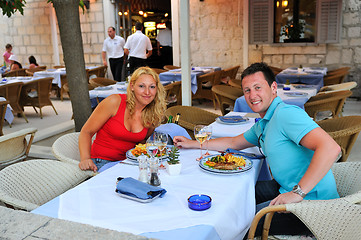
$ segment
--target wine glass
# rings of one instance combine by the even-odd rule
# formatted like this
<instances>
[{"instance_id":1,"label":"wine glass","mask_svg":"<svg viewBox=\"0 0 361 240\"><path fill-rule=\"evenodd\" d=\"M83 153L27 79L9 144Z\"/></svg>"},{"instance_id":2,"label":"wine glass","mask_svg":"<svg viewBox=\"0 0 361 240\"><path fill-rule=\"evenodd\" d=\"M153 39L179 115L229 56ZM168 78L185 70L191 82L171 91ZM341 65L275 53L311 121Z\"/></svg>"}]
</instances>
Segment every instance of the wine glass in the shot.
<instances>
[{"instance_id":1,"label":"wine glass","mask_svg":"<svg viewBox=\"0 0 361 240\"><path fill-rule=\"evenodd\" d=\"M195 138L200 144L200 157L196 159L199 161L202 157L202 144L206 141L208 137L206 129L207 126L203 125L196 125L194 129L194 134Z\"/></svg>"},{"instance_id":2,"label":"wine glass","mask_svg":"<svg viewBox=\"0 0 361 240\"><path fill-rule=\"evenodd\" d=\"M165 133L160 132L156 132L156 142L158 146L159 154L161 157L163 152L165 150L168 142L168 135ZM166 153L165 154L166 156Z\"/></svg>"},{"instance_id":3,"label":"wine glass","mask_svg":"<svg viewBox=\"0 0 361 240\"><path fill-rule=\"evenodd\" d=\"M148 155L152 158L154 158L156 155L158 151L158 147L155 139L155 135L154 134L152 135L147 139L146 144L146 148Z\"/></svg>"},{"instance_id":4,"label":"wine glass","mask_svg":"<svg viewBox=\"0 0 361 240\"><path fill-rule=\"evenodd\" d=\"M212 135L212 126L207 126L206 125L205 130L207 133L207 141L206 139L207 143L207 148L206 148L207 150L205 154L203 155L207 156L210 155L208 151L208 143Z\"/></svg>"}]
</instances>

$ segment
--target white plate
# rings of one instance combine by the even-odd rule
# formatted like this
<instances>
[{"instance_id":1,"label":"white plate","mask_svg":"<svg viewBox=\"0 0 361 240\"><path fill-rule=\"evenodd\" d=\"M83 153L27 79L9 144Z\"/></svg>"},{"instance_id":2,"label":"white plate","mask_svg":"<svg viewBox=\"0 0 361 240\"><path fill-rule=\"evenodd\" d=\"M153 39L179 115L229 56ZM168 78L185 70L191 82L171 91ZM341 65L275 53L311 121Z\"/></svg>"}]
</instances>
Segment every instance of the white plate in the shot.
<instances>
[{"instance_id":1,"label":"white plate","mask_svg":"<svg viewBox=\"0 0 361 240\"><path fill-rule=\"evenodd\" d=\"M301 92L284 92L284 95L291 97L306 97L308 94L309 93Z\"/></svg>"},{"instance_id":2,"label":"white plate","mask_svg":"<svg viewBox=\"0 0 361 240\"><path fill-rule=\"evenodd\" d=\"M245 117L242 118L246 120L245 121L239 122L224 122L217 117L216 120L217 123L228 125L237 125L244 124L249 122L249 118Z\"/></svg>"},{"instance_id":3,"label":"white plate","mask_svg":"<svg viewBox=\"0 0 361 240\"><path fill-rule=\"evenodd\" d=\"M199 162L199 164L200 168L206 172L216 174L224 174L222 175L236 174L244 172L249 170L253 167L253 163L252 160L244 156L236 154L232 154L235 156L243 157L245 159L246 163L246 165L235 170L229 170L215 169L205 164L206 161L211 158L222 154L216 154L214 155L210 155L202 158Z\"/></svg>"},{"instance_id":4,"label":"white plate","mask_svg":"<svg viewBox=\"0 0 361 240\"><path fill-rule=\"evenodd\" d=\"M129 150L126 152L126 155L127 159L128 159L134 162L134 161L137 162L137 157L133 155L131 151L135 148L133 148ZM165 160L167 157L168 156L163 156L159 158L161 161ZM166 148L169 153L170 149L170 148L166 147Z\"/></svg>"}]
</instances>

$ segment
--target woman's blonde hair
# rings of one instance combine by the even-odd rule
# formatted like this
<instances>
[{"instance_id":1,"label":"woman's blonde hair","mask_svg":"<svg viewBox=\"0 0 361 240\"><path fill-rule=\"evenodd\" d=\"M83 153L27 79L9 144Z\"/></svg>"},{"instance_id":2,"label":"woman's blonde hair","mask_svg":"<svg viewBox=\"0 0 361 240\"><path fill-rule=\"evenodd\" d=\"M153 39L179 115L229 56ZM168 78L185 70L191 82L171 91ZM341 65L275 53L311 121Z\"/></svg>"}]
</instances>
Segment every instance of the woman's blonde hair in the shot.
<instances>
[{"instance_id":1,"label":"woman's blonde hair","mask_svg":"<svg viewBox=\"0 0 361 240\"><path fill-rule=\"evenodd\" d=\"M134 114L135 102L135 97L134 93L131 89L131 85L135 86L135 83L140 76L144 74L152 76L156 83L157 87L157 91L154 100L150 103L143 109L142 114L143 125L148 128L151 127L155 127L159 125L162 121L164 117L164 113L166 109L165 92L163 85L160 82L159 76L155 71L148 67L141 67L134 71L130 80L129 85L127 89L127 106L132 116Z\"/></svg>"}]
</instances>

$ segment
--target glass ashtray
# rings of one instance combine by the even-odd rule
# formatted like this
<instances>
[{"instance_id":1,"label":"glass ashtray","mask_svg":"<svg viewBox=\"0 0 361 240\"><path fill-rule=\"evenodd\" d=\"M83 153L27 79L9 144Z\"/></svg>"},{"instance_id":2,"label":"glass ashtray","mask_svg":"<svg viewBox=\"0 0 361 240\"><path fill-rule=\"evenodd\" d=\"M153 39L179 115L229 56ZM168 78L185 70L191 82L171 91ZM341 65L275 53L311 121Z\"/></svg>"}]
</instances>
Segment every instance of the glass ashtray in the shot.
<instances>
[{"instance_id":1,"label":"glass ashtray","mask_svg":"<svg viewBox=\"0 0 361 240\"><path fill-rule=\"evenodd\" d=\"M206 210L210 208L211 206L211 202L212 200L210 196L201 194L196 194L198 195L193 195L188 198L188 207L193 210L200 211Z\"/></svg>"}]
</instances>

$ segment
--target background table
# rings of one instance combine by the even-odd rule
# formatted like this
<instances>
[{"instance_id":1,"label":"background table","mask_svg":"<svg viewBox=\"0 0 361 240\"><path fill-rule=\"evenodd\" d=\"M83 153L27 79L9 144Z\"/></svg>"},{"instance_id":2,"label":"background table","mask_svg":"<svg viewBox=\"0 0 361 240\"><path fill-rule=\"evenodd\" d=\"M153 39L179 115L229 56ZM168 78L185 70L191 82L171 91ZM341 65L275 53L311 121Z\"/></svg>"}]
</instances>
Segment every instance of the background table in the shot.
<instances>
[{"instance_id":1,"label":"background table","mask_svg":"<svg viewBox=\"0 0 361 240\"><path fill-rule=\"evenodd\" d=\"M65 68L60 68L58 69L48 69L44 71L40 71L34 72L34 77L41 78L52 77L53 79L52 83L58 85L59 88L61 88L61 75L66 75L66 71Z\"/></svg>"}]
</instances>

